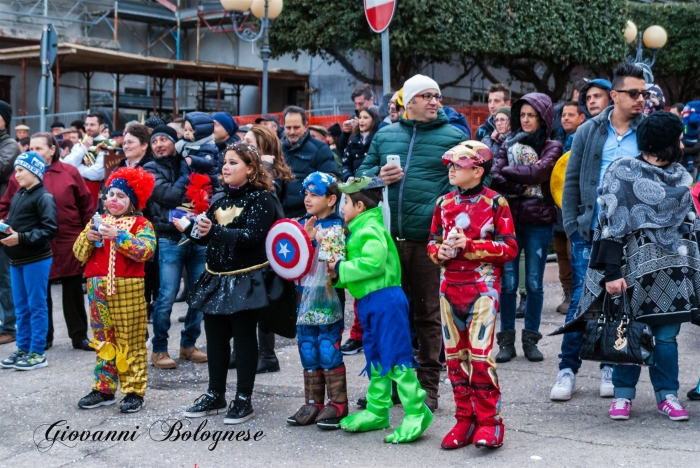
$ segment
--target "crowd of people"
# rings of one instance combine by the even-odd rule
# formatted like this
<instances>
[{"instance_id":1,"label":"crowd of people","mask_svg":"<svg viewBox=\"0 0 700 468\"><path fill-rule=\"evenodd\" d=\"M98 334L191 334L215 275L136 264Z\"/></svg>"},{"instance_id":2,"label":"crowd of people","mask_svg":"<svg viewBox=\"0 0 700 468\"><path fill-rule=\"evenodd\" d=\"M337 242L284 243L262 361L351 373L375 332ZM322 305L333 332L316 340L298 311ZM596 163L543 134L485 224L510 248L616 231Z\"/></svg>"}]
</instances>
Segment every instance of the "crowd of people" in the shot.
<instances>
[{"instance_id":1,"label":"crowd of people","mask_svg":"<svg viewBox=\"0 0 700 468\"><path fill-rule=\"evenodd\" d=\"M327 127L310 125L305 110L291 105L279 116L266 113L244 128L228 113L191 112L169 122L155 116L110 133L101 114L93 113L66 128L57 121L46 134L19 125L10 137L11 106L0 100L0 344L17 343L1 367L27 371L45 367L54 336L50 284L60 281L64 315L73 348L97 353L91 392L76 403L84 410L114 404L118 387L125 395L119 410L135 413L144 407L148 376L147 339L152 342L151 365L164 371L178 367L168 348L172 309L183 285L188 304L177 358L208 365L209 389L184 412L191 419L225 412L225 424L240 424L254 416L252 397L256 374L281 370L274 351L275 333L265 322L282 301L298 301L296 333L303 374L304 404L286 421L291 425L360 432L388 428L390 406L402 403L406 417L385 442L410 442L426 431L438 406L440 373L445 367L454 393L456 425L441 442L446 450L469 445L496 448L503 444L504 430L496 365L516 358L517 328L524 356L535 363L546 359L538 347L544 300L544 273L549 251L555 252L564 301L555 310L565 315L557 375L549 397L556 402L571 399L582 360L583 325L606 295L629 302L633 319L648 325L654 338L654 364L648 368L659 411L675 421L689 419L679 397L677 336L682 323L697 322L700 282L697 209L690 190L700 164L700 101L674 105L670 113L647 65L624 62L615 69L612 81L600 77L579 83L568 100L555 105L547 94L529 93L516 99L506 84L493 84L488 90L489 117L473 134L464 116L443 103L439 85L426 75L414 75L380 104L369 85L359 85L350 96L357 109L352 119ZM280 298L273 293L278 279L265 246L267 234L284 219L306 234L314 254L311 268L295 285L296 294ZM628 420L641 367L600 362L600 397L611 397L610 418ZM369 388L358 412L349 411L344 357L364 351ZM354 321L347 340L342 344L345 299L353 299ZM105 173L105 155L113 151L124 156L114 172ZM226 401L228 369L237 371L235 396ZM331 306L313 309L310 297L325 299ZM204 321L206 353L197 347ZM700 399L700 387L687 392L690 399ZM90 309L85 310L84 282Z\"/></svg>"}]
</instances>

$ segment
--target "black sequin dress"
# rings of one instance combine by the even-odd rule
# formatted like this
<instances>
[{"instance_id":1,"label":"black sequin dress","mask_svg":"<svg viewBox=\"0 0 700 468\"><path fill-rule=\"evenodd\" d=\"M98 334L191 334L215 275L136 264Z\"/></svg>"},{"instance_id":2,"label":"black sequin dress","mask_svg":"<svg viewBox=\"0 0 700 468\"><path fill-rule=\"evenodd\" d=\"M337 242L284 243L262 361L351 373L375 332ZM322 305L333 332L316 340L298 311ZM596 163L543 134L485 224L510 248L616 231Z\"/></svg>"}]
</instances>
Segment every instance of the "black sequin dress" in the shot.
<instances>
[{"instance_id":1,"label":"black sequin dress","mask_svg":"<svg viewBox=\"0 0 700 468\"><path fill-rule=\"evenodd\" d=\"M225 187L223 193L216 195L206 216L213 222L211 230L200 242L207 245L205 270L197 281L189 298L189 305L208 314L232 314L246 310L263 309L270 305L267 292L267 287L274 272L266 265L265 238L272 225L277 220L279 203L273 194L247 184L239 188Z\"/></svg>"}]
</instances>

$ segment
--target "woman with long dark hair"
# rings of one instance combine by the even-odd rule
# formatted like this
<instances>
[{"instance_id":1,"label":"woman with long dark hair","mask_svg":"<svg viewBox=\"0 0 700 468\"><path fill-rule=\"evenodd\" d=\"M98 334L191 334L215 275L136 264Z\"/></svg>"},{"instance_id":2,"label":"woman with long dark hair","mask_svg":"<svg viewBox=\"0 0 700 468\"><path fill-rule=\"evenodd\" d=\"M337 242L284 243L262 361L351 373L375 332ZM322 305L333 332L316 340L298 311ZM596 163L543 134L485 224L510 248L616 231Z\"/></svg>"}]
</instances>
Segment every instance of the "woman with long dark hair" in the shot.
<instances>
[{"instance_id":1,"label":"woman with long dark hair","mask_svg":"<svg viewBox=\"0 0 700 468\"><path fill-rule=\"evenodd\" d=\"M63 312L73 348L86 351L95 351L89 345L87 334L88 325L82 288L83 267L73 254L73 245L85 226L90 221L95 209L92 197L82 177L76 168L60 161L58 143L51 133L42 132L33 134L30 139L30 150L42 156L46 165L43 183L56 200L59 228L57 237L50 241L51 247L55 260L52 264L49 277L49 292L47 296L49 323L46 348L50 348L53 342L54 334L52 311L53 304L50 289L51 283L60 280L62 288L62 300ZM6 219L12 198L21 187L15 178L10 177L7 189L0 202L0 219Z\"/></svg>"},{"instance_id":2,"label":"woman with long dark hair","mask_svg":"<svg viewBox=\"0 0 700 468\"><path fill-rule=\"evenodd\" d=\"M371 142L379 127L381 120L379 113L375 107L364 107L359 113L357 123L350 134L344 134L341 140L347 141L347 145L339 144L343 147L342 166L342 180L345 181L350 177L354 176L356 171L362 163L369 149Z\"/></svg>"}]
</instances>

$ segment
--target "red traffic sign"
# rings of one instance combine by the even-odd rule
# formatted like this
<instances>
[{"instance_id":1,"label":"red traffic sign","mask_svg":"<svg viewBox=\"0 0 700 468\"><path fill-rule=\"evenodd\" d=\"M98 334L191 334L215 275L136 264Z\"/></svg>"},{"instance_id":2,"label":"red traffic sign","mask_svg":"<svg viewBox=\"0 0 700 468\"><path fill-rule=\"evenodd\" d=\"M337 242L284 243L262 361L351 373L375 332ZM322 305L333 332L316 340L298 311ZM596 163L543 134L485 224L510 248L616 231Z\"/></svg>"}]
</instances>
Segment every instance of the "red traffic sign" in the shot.
<instances>
[{"instance_id":1,"label":"red traffic sign","mask_svg":"<svg viewBox=\"0 0 700 468\"><path fill-rule=\"evenodd\" d=\"M383 32L389 25L392 21L396 6L397 0L364 0L364 6L366 17L370 27L374 32L379 33Z\"/></svg>"}]
</instances>

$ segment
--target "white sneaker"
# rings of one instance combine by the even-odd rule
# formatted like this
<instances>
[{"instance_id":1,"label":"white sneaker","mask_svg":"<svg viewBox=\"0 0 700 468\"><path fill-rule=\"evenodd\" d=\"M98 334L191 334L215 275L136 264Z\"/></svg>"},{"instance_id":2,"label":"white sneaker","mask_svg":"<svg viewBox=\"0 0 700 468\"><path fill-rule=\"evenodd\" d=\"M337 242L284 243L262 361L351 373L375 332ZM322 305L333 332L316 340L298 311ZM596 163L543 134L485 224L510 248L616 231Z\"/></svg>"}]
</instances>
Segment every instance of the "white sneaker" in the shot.
<instances>
[{"instance_id":1,"label":"white sneaker","mask_svg":"<svg viewBox=\"0 0 700 468\"><path fill-rule=\"evenodd\" d=\"M573 393L575 392L575 376L572 370L568 368L565 368L558 373L555 383L551 390L550 399L557 401L568 401Z\"/></svg>"},{"instance_id":2,"label":"white sneaker","mask_svg":"<svg viewBox=\"0 0 700 468\"><path fill-rule=\"evenodd\" d=\"M605 366L601 369L600 392L600 397L609 398L614 397L614 386L612 380L613 368L610 366Z\"/></svg>"}]
</instances>

